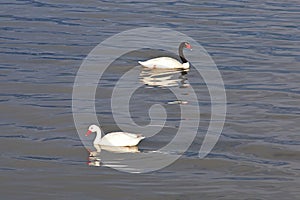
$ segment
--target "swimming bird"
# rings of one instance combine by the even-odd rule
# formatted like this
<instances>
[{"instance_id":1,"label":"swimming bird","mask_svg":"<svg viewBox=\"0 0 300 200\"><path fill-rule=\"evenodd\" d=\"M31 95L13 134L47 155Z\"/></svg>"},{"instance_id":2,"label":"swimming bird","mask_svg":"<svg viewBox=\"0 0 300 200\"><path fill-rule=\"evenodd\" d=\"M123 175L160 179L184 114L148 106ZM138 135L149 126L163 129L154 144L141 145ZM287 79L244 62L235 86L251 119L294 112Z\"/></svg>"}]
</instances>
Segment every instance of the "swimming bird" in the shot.
<instances>
[{"instance_id":1,"label":"swimming bird","mask_svg":"<svg viewBox=\"0 0 300 200\"><path fill-rule=\"evenodd\" d=\"M116 146L123 147L128 146L128 147L132 146L136 146L141 140L145 138L144 136L140 134L136 134L124 132L112 132L107 134L102 137L102 132L99 126L95 125L90 125L87 132L86 131L86 136L90 135L90 134L95 132L96 134L96 136L93 142L95 144L97 144L103 146Z\"/></svg>"},{"instance_id":2,"label":"swimming bird","mask_svg":"<svg viewBox=\"0 0 300 200\"><path fill-rule=\"evenodd\" d=\"M145 67L153 69L187 69L191 66L183 54L183 48L192 49L191 45L187 42L182 42L179 46L178 52L179 50L179 56L182 62L182 63L175 59L170 57L161 57L155 58L145 61L138 61L139 64Z\"/></svg>"}]
</instances>

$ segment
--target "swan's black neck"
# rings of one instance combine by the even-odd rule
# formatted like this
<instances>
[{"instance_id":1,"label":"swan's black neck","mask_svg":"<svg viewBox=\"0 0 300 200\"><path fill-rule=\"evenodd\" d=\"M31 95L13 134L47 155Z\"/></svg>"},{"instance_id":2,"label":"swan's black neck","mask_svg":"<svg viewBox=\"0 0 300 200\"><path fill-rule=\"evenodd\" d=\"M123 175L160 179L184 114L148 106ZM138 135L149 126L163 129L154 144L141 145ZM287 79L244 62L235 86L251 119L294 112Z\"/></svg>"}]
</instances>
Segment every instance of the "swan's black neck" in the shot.
<instances>
[{"instance_id":1,"label":"swan's black neck","mask_svg":"<svg viewBox=\"0 0 300 200\"><path fill-rule=\"evenodd\" d=\"M185 42L182 42L179 47L179 55L182 62L183 63L187 63L188 62L184 55L183 54L183 49L185 46Z\"/></svg>"}]
</instances>

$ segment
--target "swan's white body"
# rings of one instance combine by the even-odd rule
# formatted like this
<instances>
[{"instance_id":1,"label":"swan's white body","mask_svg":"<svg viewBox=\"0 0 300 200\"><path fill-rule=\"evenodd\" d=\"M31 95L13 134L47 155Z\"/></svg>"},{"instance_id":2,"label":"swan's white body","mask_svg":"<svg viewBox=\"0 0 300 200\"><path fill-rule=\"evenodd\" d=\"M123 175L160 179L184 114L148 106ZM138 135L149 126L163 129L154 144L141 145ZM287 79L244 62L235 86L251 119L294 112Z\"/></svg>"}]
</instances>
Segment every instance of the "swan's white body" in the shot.
<instances>
[{"instance_id":1,"label":"swan's white body","mask_svg":"<svg viewBox=\"0 0 300 200\"><path fill-rule=\"evenodd\" d=\"M130 146L136 146L141 140L145 138L144 136L130 133L124 132L114 132L104 135L101 139L101 134L102 132L100 128L96 125L91 125L89 128L87 134L86 132L86 136L93 132L96 132L96 137L93 143L102 146L117 146L121 147Z\"/></svg>"},{"instance_id":2,"label":"swan's white body","mask_svg":"<svg viewBox=\"0 0 300 200\"><path fill-rule=\"evenodd\" d=\"M138 61L142 66L153 69L187 69L191 66L189 66L189 62L183 63L181 63L177 60L173 58L167 57L157 57L159 58L155 58L145 61Z\"/></svg>"},{"instance_id":3,"label":"swan's white body","mask_svg":"<svg viewBox=\"0 0 300 200\"><path fill-rule=\"evenodd\" d=\"M188 69L190 66L189 62L186 59L183 54L183 48L192 49L191 45L187 42L181 42L178 49L180 60L181 58L182 63L175 59L170 57L161 57L155 58L145 61L138 61L138 63L145 67L152 69Z\"/></svg>"}]
</instances>

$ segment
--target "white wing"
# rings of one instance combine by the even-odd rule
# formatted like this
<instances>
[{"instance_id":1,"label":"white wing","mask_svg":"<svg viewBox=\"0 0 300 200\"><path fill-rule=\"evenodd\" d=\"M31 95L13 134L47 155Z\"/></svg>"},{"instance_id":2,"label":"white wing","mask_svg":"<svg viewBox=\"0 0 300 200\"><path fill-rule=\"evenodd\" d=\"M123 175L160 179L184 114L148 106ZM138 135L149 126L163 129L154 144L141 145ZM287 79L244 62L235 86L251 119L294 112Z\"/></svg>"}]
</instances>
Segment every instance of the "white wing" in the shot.
<instances>
[{"instance_id":1,"label":"white wing","mask_svg":"<svg viewBox=\"0 0 300 200\"><path fill-rule=\"evenodd\" d=\"M144 61L138 61L139 63L140 64L145 67L155 69L168 69L181 68L185 68L185 66L183 66L183 64L176 60L176 59L168 57L160 57L152 59L142 62Z\"/></svg>"},{"instance_id":2,"label":"white wing","mask_svg":"<svg viewBox=\"0 0 300 200\"><path fill-rule=\"evenodd\" d=\"M101 140L100 145L117 146L134 146L138 144L141 140L145 138L145 137L135 134L123 132L111 132L113 133L106 134Z\"/></svg>"}]
</instances>

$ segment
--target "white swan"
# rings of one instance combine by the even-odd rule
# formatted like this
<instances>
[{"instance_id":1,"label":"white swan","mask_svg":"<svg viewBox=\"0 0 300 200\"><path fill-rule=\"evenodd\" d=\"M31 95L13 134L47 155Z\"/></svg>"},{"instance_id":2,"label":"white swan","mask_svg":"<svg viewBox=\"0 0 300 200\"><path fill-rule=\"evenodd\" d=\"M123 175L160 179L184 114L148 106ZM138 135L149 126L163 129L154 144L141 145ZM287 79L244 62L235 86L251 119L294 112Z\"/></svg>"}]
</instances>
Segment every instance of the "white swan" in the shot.
<instances>
[{"instance_id":1,"label":"white swan","mask_svg":"<svg viewBox=\"0 0 300 200\"><path fill-rule=\"evenodd\" d=\"M138 61L139 64L145 67L153 69L187 69L190 67L189 63L186 59L183 54L183 48L192 49L191 45L187 42L182 42L179 46L179 55L182 62L181 64L178 60L168 57L161 57L155 58L145 61Z\"/></svg>"},{"instance_id":2,"label":"white swan","mask_svg":"<svg viewBox=\"0 0 300 200\"><path fill-rule=\"evenodd\" d=\"M121 147L130 146L136 146L141 140L145 138L145 137L139 134L135 134L124 132L114 132L107 134L101 138L101 134L102 132L99 126L95 125L90 125L86 134L86 136L90 135L91 133L96 132L96 136L93 143L96 144L103 146L117 146Z\"/></svg>"}]
</instances>

